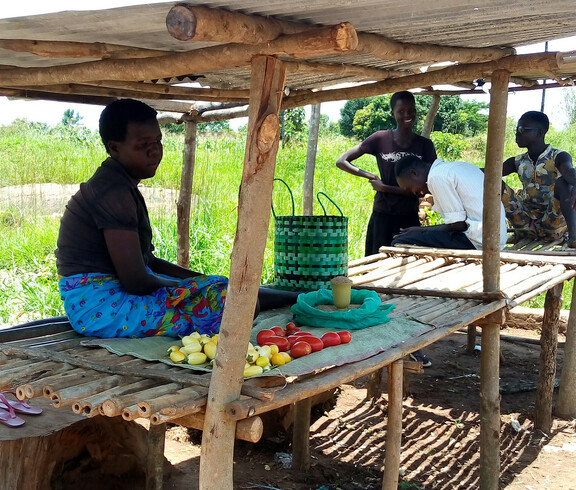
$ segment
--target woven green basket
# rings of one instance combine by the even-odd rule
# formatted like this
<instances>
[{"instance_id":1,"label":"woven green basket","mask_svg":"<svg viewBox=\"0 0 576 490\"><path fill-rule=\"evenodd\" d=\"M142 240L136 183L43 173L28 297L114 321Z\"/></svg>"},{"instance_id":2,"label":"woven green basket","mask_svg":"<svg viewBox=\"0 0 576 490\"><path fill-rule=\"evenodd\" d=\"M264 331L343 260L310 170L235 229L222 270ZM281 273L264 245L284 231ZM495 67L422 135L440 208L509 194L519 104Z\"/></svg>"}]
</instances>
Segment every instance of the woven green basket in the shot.
<instances>
[{"instance_id":1,"label":"woven green basket","mask_svg":"<svg viewBox=\"0 0 576 490\"><path fill-rule=\"evenodd\" d=\"M316 195L325 215L311 216L296 216L292 191L282 179L275 179L285 184L290 194L292 202L292 216L277 216L272 208L275 220L274 259L274 284L277 289L296 291L312 291L324 288L329 288L331 279L336 276L347 275L348 267L348 218L344 216L339 207L322 191ZM327 215L326 210L320 199L320 195L326 197L340 212L340 216Z\"/></svg>"}]
</instances>

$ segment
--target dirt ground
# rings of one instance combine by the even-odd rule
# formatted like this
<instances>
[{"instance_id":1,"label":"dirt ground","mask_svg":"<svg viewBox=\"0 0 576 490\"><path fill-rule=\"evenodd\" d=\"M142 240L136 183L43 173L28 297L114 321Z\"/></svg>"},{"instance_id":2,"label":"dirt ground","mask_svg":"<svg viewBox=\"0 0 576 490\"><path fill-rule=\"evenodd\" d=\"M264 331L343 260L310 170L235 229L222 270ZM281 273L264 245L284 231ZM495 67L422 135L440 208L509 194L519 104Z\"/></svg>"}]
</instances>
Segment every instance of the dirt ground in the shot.
<instances>
[{"instance_id":1,"label":"dirt ground","mask_svg":"<svg viewBox=\"0 0 576 490\"><path fill-rule=\"evenodd\" d=\"M404 405L400 489L470 489L479 487L479 355L465 354L466 334L456 333L428 347L426 352L434 364L421 375L410 375ZM308 473L296 472L289 467L291 455L290 433L282 431L269 435L256 444L238 441L235 450L234 489L355 490L380 489L385 452L387 401L385 378L382 396L373 404L365 401L367 377L352 384L342 386L334 400L314 408L310 444L312 464ZM538 369L539 345L507 340L501 342L504 361L501 367L501 489L576 489L576 420L555 420L551 438L533 430L533 416ZM165 455L173 465L166 476L164 488L172 490L197 489L201 433L174 426L169 428ZM503 334L525 338L538 338L537 332L505 328ZM563 351L561 345L558 351L558 365L560 370Z\"/></svg>"}]
</instances>

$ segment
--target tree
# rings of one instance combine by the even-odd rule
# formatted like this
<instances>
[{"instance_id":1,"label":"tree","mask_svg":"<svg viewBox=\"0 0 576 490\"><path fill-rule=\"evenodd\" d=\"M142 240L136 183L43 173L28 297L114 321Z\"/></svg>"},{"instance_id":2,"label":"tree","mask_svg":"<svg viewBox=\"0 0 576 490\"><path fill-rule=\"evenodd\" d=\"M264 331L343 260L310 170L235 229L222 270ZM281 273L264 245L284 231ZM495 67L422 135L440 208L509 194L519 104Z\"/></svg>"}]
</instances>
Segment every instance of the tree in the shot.
<instances>
[{"instance_id":1,"label":"tree","mask_svg":"<svg viewBox=\"0 0 576 490\"><path fill-rule=\"evenodd\" d=\"M564 90L564 94L565 110L567 114L568 124L571 125L576 122L576 92L572 86L569 90Z\"/></svg>"},{"instance_id":2,"label":"tree","mask_svg":"<svg viewBox=\"0 0 576 490\"><path fill-rule=\"evenodd\" d=\"M63 114L61 125L70 127L77 126L83 118L80 114L71 109L66 109Z\"/></svg>"},{"instance_id":3,"label":"tree","mask_svg":"<svg viewBox=\"0 0 576 490\"><path fill-rule=\"evenodd\" d=\"M341 116L339 122L340 131L342 135L346 136L351 137L355 136L353 129L353 123L356 112L364 107L369 104L372 98L364 98L358 99L348 100L341 109L340 112Z\"/></svg>"},{"instance_id":4,"label":"tree","mask_svg":"<svg viewBox=\"0 0 576 490\"><path fill-rule=\"evenodd\" d=\"M482 102L464 101L458 96L442 96L434 124L434 131L471 136L486 130L488 117L483 111L487 111L488 105ZM356 110L353 119L352 134L362 140L378 130L393 129L397 126L391 112L390 105L391 94L365 99L367 104ZM432 101L432 96L426 95L415 95L416 108L418 116L414 128L415 133L420 133L425 119ZM346 116L345 126L350 115L350 107L345 114L343 108L341 114ZM340 123L343 128L343 118Z\"/></svg>"},{"instance_id":5,"label":"tree","mask_svg":"<svg viewBox=\"0 0 576 490\"><path fill-rule=\"evenodd\" d=\"M306 140L307 136L308 125L305 119L305 110L302 106L297 108L291 109L280 112L281 128L281 136L282 146L288 142L300 141L301 142Z\"/></svg>"},{"instance_id":6,"label":"tree","mask_svg":"<svg viewBox=\"0 0 576 490\"><path fill-rule=\"evenodd\" d=\"M220 120L222 121L217 121L202 123L198 123L198 130L205 132L230 132L231 129L229 120Z\"/></svg>"}]
</instances>

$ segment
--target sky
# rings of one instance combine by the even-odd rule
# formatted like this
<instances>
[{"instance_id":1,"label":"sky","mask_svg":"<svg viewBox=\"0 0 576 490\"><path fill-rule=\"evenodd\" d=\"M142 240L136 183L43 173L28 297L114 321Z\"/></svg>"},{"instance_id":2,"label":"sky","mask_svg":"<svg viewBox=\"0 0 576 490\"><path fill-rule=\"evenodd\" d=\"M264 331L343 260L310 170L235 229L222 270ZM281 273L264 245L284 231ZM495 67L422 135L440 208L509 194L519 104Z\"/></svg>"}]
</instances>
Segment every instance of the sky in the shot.
<instances>
[{"instance_id":1,"label":"sky","mask_svg":"<svg viewBox=\"0 0 576 490\"><path fill-rule=\"evenodd\" d=\"M5 97L0 97L0 125L6 125L18 118L25 118L31 121L44 122L54 126L60 122L66 109L71 109L79 113L82 118L81 123L91 129L96 129L102 106L41 101L10 100ZM40 14L68 10L86 10L103 9L144 3L143 0L100 0L96 2L84 0L29 0L25 2L10 2L4 0L0 8L0 18L6 18ZM562 129L567 123L567 116L564 105L566 91L576 91L576 89L570 87L546 90L544 111L549 117L552 125L557 129ZM508 116L517 120L527 110L540 110L542 98L542 90L534 90L514 93L510 93L508 100ZM548 51L576 51L576 36L552 41L548 43ZM340 119L340 110L346 101L338 101L321 104L321 113L328 115L331 121L336 122ZM544 43L518 48L517 52L521 54L544 51ZM489 94L464 96L463 99L489 102ZM246 123L246 118L231 121L232 128ZM154 3L169 2L174 0L154 0Z\"/></svg>"}]
</instances>

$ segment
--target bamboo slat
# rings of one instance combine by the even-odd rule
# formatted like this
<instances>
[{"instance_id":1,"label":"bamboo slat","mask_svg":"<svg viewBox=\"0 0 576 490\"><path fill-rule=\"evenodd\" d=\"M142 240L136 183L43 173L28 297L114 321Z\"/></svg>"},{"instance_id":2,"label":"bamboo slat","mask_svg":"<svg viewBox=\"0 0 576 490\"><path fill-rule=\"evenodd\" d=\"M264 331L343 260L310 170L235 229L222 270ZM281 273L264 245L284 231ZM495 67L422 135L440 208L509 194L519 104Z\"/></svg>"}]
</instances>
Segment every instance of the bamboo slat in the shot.
<instances>
[{"instance_id":1,"label":"bamboo slat","mask_svg":"<svg viewBox=\"0 0 576 490\"><path fill-rule=\"evenodd\" d=\"M352 278L359 275L368 273L377 269L388 269L400 266L407 263L406 257L388 257L378 261L374 260L369 262L352 267L351 264L355 261L349 262L348 273L348 277ZM380 257L380 255L375 256L369 256L372 257Z\"/></svg>"},{"instance_id":2,"label":"bamboo slat","mask_svg":"<svg viewBox=\"0 0 576 490\"><path fill-rule=\"evenodd\" d=\"M167 416L183 416L187 414L198 410L206 404L207 389L203 389L195 387L181 389L174 393L170 393L154 398L150 397L137 403L140 417L149 418L157 412Z\"/></svg>"},{"instance_id":3,"label":"bamboo slat","mask_svg":"<svg viewBox=\"0 0 576 490\"><path fill-rule=\"evenodd\" d=\"M522 295L518 296L511 301L509 307L512 308L515 306L519 305L526 301L537 296L547 290L551 287L560 282L566 281L576 276L575 271L571 270L566 272L554 279L546 283L541 285L537 288Z\"/></svg>"},{"instance_id":4,"label":"bamboo slat","mask_svg":"<svg viewBox=\"0 0 576 490\"><path fill-rule=\"evenodd\" d=\"M401 287L401 283L408 284L416 282L426 273L439 268L446 262L441 258L431 261L424 261L426 262L417 261L412 264L408 265L405 269L401 270L396 273L384 276L380 279L377 279L371 282L376 286L387 287Z\"/></svg>"},{"instance_id":5,"label":"bamboo slat","mask_svg":"<svg viewBox=\"0 0 576 490\"><path fill-rule=\"evenodd\" d=\"M79 368L75 369L62 365L61 369L49 376L17 387L16 390L18 398L22 400L43 396L44 391L44 387L56 380L62 383L62 386L68 386L82 379L85 379L86 373ZM65 385L71 379L75 380L71 384Z\"/></svg>"},{"instance_id":6,"label":"bamboo slat","mask_svg":"<svg viewBox=\"0 0 576 490\"><path fill-rule=\"evenodd\" d=\"M176 383L168 383L170 384L158 385L142 391L110 398L99 405L99 410L101 414L110 417L121 415L124 409L129 408L129 412L135 411L136 416L138 416L138 403L142 400L148 397L157 397L168 393L172 393L182 387Z\"/></svg>"},{"instance_id":7,"label":"bamboo slat","mask_svg":"<svg viewBox=\"0 0 576 490\"><path fill-rule=\"evenodd\" d=\"M451 263L440 268L436 268L425 273L420 276L418 280L420 282L432 278L438 278L442 276L450 271L454 271L466 265L464 264L466 263L458 261L458 262ZM399 287L404 287L415 281L412 281L404 283L404 277L398 284Z\"/></svg>"},{"instance_id":8,"label":"bamboo slat","mask_svg":"<svg viewBox=\"0 0 576 490\"><path fill-rule=\"evenodd\" d=\"M527 293L527 292L535 290L540 286L558 277L564 273L565 269L562 265L558 265L547 271L543 271L525 279L521 282L508 288L508 290L510 297L514 298Z\"/></svg>"},{"instance_id":9,"label":"bamboo slat","mask_svg":"<svg viewBox=\"0 0 576 490\"><path fill-rule=\"evenodd\" d=\"M100 376L95 380L72 386L57 391L51 390L49 394L45 391L45 397L51 400L55 408L69 405L84 397L90 396L117 385L123 379L119 376L108 376L104 377Z\"/></svg>"},{"instance_id":10,"label":"bamboo slat","mask_svg":"<svg viewBox=\"0 0 576 490\"><path fill-rule=\"evenodd\" d=\"M423 280L411 285L410 288L415 289L447 289L452 291L456 291L466 286L472 277L480 277L481 266L476 262L469 262L459 268L443 271L433 278L423 278Z\"/></svg>"},{"instance_id":11,"label":"bamboo slat","mask_svg":"<svg viewBox=\"0 0 576 490\"><path fill-rule=\"evenodd\" d=\"M350 277L354 284L363 284L381 279L388 276L401 275L410 268L425 263L428 259L419 259L415 257L408 257L401 261L401 265L392 268L384 267L379 267L362 276L356 276Z\"/></svg>"},{"instance_id":12,"label":"bamboo slat","mask_svg":"<svg viewBox=\"0 0 576 490\"><path fill-rule=\"evenodd\" d=\"M105 390L76 402L72 404L73 412L79 414L88 415L94 412L99 413L99 405L108 399L136 392L137 391L149 388L157 384L155 380L145 379L143 380L128 384L124 384Z\"/></svg>"}]
</instances>

